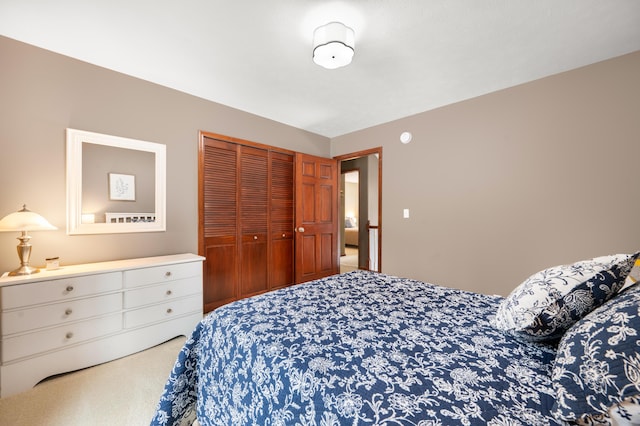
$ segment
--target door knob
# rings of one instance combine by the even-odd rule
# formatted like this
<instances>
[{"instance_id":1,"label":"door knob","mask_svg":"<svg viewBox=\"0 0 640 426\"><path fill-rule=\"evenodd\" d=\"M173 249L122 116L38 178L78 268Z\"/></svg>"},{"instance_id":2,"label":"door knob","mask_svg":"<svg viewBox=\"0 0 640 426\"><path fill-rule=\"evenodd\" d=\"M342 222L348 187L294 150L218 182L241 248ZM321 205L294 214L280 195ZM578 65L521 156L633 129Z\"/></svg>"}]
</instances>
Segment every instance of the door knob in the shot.
<instances>
[{"instance_id":1,"label":"door knob","mask_svg":"<svg viewBox=\"0 0 640 426\"><path fill-rule=\"evenodd\" d=\"M303 233L305 232L305 228L304 227L300 227L296 230L299 230L297 231Z\"/></svg>"}]
</instances>

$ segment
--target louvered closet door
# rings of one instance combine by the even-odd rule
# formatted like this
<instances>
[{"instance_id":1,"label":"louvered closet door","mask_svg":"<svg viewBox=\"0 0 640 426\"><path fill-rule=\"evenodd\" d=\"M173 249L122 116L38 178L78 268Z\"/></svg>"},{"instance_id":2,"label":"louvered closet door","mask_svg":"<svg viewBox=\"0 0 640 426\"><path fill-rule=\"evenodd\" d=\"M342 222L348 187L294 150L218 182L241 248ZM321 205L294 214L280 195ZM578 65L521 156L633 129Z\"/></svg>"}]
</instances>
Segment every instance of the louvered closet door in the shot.
<instances>
[{"instance_id":1,"label":"louvered closet door","mask_svg":"<svg viewBox=\"0 0 640 426\"><path fill-rule=\"evenodd\" d=\"M240 296L243 297L262 292L268 290L268 218L269 214L268 179L268 151L246 146L240 146L240 184L239 188L240 196L240 208L241 248L240 252L241 274Z\"/></svg>"},{"instance_id":2,"label":"louvered closet door","mask_svg":"<svg viewBox=\"0 0 640 426\"><path fill-rule=\"evenodd\" d=\"M270 152L271 198L271 232L270 271L270 289L274 289L288 286L294 283L294 163L294 156L282 153Z\"/></svg>"},{"instance_id":3,"label":"louvered closet door","mask_svg":"<svg viewBox=\"0 0 640 426\"><path fill-rule=\"evenodd\" d=\"M268 146L218 135L201 133L199 176L199 254L206 256L204 274L204 307L205 313L234 300L295 284L294 198L295 194L295 153L275 150Z\"/></svg>"},{"instance_id":4,"label":"louvered closet door","mask_svg":"<svg viewBox=\"0 0 640 426\"><path fill-rule=\"evenodd\" d=\"M201 174L200 180L203 187L203 196L201 208L201 216L204 255L206 259L204 263L203 300L205 313L217 307L236 299L239 280L238 255L238 239L237 235L238 219L237 180L238 173L237 158L237 145L204 137L201 148Z\"/></svg>"}]
</instances>

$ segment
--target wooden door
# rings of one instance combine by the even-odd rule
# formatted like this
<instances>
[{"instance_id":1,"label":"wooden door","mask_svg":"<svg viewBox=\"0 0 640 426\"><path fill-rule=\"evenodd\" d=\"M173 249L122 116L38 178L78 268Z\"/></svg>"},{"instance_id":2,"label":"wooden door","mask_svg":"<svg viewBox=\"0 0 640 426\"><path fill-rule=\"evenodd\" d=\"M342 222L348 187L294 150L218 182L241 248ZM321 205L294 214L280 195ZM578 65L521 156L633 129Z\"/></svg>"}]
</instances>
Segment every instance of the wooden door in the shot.
<instances>
[{"instance_id":1,"label":"wooden door","mask_svg":"<svg viewBox=\"0 0 640 426\"><path fill-rule=\"evenodd\" d=\"M339 273L338 230L338 164L337 160L297 153L295 174L296 214L296 244L295 269L296 283L312 280Z\"/></svg>"},{"instance_id":2,"label":"wooden door","mask_svg":"<svg viewBox=\"0 0 640 426\"><path fill-rule=\"evenodd\" d=\"M239 282L238 243L238 214L237 181L238 172L237 155L238 145L202 136L200 144L199 182L201 195L199 208L200 220L200 254L206 257L203 268L203 296L204 312L210 311L237 298L237 290Z\"/></svg>"},{"instance_id":3,"label":"wooden door","mask_svg":"<svg viewBox=\"0 0 640 426\"><path fill-rule=\"evenodd\" d=\"M204 311L207 312L237 299L288 286L294 283L294 171L295 167L294 152L215 134L201 132L199 159L199 254L205 256L203 284Z\"/></svg>"},{"instance_id":4,"label":"wooden door","mask_svg":"<svg viewBox=\"0 0 640 426\"><path fill-rule=\"evenodd\" d=\"M263 292L268 290L268 259L267 255L268 237L269 202L268 189L268 151L246 146L239 146L239 179L238 183L240 220L240 237L241 241L239 255L241 267L239 297L245 297Z\"/></svg>"},{"instance_id":5,"label":"wooden door","mask_svg":"<svg viewBox=\"0 0 640 426\"><path fill-rule=\"evenodd\" d=\"M270 250L270 272L269 289L275 289L285 287L294 283L294 217L294 155L271 151L270 156L270 193L271 207L270 230L271 239Z\"/></svg>"}]
</instances>

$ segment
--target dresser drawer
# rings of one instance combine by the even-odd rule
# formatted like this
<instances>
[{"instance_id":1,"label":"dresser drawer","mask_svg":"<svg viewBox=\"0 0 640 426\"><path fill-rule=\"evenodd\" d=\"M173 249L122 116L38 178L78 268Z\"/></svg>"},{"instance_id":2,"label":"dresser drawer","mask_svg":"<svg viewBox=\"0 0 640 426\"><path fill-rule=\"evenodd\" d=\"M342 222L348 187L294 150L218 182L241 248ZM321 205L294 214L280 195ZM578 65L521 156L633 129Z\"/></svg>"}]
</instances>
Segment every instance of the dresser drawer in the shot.
<instances>
[{"instance_id":1,"label":"dresser drawer","mask_svg":"<svg viewBox=\"0 0 640 426\"><path fill-rule=\"evenodd\" d=\"M197 295L186 298L180 299L160 304L130 311L125 313L124 318L124 324L125 328L133 328L160 321L167 320L185 314L202 310L202 299L201 295Z\"/></svg>"},{"instance_id":2,"label":"dresser drawer","mask_svg":"<svg viewBox=\"0 0 640 426\"><path fill-rule=\"evenodd\" d=\"M121 314L117 314L85 321L76 322L32 333L28 333L13 337L3 339L2 344L2 359L3 363L39 353L62 348L95 338L116 332L122 329L122 318Z\"/></svg>"},{"instance_id":3,"label":"dresser drawer","mask_svg":"<svg viewBox=\"0 0 640 426\"><path fill-rule=\"evenodd\" d=\"M122 310L122 297L121 293L113 293L105 295L91 298L71 300L59 303L11 311L2 313L0 325L2 330L2 335L12 334L27 331L38 328L54 326L120 311Z\"/></svg>"},{"instance_id":4,"label":"dresser drawer","mask_svg":"<svg viewBox=\"0 0 640 426\"><path fill-rule=\"evenodd\" d=\"M191 262L189 263L173 264L161 266L136 269L124 272L124 284L125 288L129 288L170 281L202 275L202 262Z\"/></svg>"},{"instance_id":5,"label":"dresser drawer","mask_svg":"<svg viewBox=\"0 0 640 426\"><path fill-rule=\"evenodd\" d=\"M63 300L93 295L106 292L115 291L122 288L122 272L107 273L83 276L66 278L31 283L27 284L2 287L1 308L4 310L45 303L51 303Z\"/></svg>"},{"instance_id":6,"label":"dresser drawer","mask_svg":"<svg viewBox=\"0 0 640 426\"><path fill-rule=\"evenodd\" d=\"M168 282L158 285L134 289L126 291L124 295L124 308L132 308L168 301L178 298L194 294L200 294L202 290L202 282L200 277L192 277Z\"/></svg>"}]
</instances>

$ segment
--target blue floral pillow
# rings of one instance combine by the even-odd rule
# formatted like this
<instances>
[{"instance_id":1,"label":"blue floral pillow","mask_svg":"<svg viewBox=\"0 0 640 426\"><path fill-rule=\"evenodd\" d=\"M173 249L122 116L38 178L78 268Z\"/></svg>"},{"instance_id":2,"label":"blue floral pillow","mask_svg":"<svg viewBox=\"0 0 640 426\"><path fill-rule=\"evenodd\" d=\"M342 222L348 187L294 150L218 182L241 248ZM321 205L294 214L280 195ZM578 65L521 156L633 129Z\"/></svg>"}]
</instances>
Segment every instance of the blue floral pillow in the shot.
<instances>
[{"instance_id":1,"label":"blue floral pillow","mask_svg":"<svg viewBox=\"0 0 640 426\"><path fill-rule=\"evenodd\" d=\"M623 254L600 257L567 265L561 265L546 269L531 276L516 288L500 305L493 321L494 326L499 329L533 341L557 340L571 326L590 312L614 296L622 287L640 252L631 255Z\"/></svg>"},{"instance_id":2,"label":"blue floral pillow","mask_svg":"<svg viewBox=\"0 0 640 426\"><path fill-rule=\"evenodd\" d=\"M589 418L602 419L620 411L630 401L637 401L640 394L640 285L634 285L588 315L567 331L560 341L552 373L553 388L556 393L556 400L551 413L558 419L590 424Z\"/></svg>"}]
</instances>

